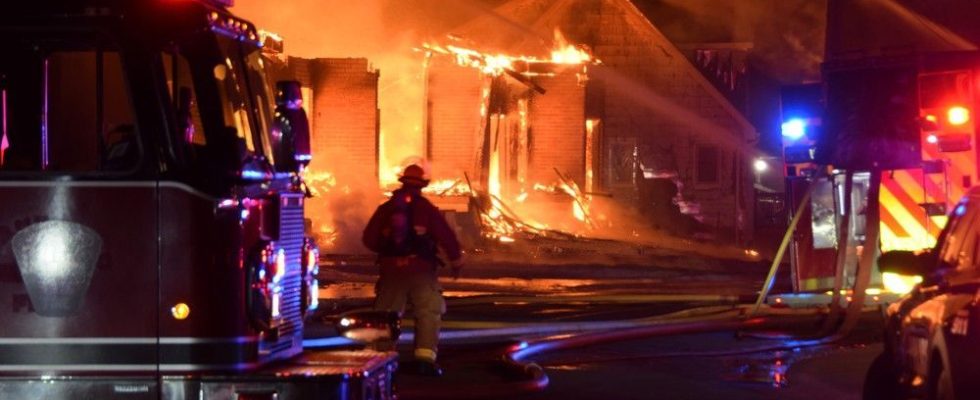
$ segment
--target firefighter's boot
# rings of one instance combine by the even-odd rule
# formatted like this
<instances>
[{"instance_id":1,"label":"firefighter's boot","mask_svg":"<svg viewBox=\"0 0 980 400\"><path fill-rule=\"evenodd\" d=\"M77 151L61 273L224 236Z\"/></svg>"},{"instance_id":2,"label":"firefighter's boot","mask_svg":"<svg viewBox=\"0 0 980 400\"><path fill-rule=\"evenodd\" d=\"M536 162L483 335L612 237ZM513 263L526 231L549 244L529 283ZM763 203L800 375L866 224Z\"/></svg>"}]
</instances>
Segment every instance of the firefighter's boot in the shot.
<instances>
[{"instance_id":1,"label":"firefighter's boot","mask_svg":"<svg viewBox=\"0 0 980 400\"><path fill-rule=\"evenodd\" d=\"M443 372L439 365L435 362L436 358L436 352L432 350L423 348L416 348L414 353L416 364L416 372L421 375L437 377L442 375Z\"/></svg>"},{"instance_id":2,"label":"firefighter's boot","mask_svg":"<svg viewBox=\"0 0 980 400\"><path fill-rule=\"evenodd\" d=\"M439 332L441 325L441 317L445 310L445 303L438 282L434 280L414 285L410 293L410 299L413 305L415 320L415 348L414 353L415 359L418 363L418 372L423 375L434 376L442 375L442 371L436 363Z\"/></svg>"}]
</instances>

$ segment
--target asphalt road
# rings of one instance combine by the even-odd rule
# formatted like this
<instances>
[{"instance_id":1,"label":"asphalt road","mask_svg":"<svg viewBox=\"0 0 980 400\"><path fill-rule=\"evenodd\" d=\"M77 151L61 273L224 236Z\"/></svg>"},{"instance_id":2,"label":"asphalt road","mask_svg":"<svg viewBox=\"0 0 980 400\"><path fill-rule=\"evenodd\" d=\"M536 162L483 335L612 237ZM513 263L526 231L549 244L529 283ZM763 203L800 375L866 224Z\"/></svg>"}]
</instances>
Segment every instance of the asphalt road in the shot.
<instances>
[{"instance_id":1,"label":"asphalt road","mask_svg":"<svg viewBox=\"0 0 980 400\"><path fill-rule=\"evenodd\" d=\"M461 281L442 280L449 301L444 332L477 332L468 339L443 340L439 359L446 372L441 379L411 375L411 343L403 343L398 347L404 361L396 381L401 399L484 398L555 399L860 399L865 371L879 351L880 322L872 312L846 341L820 347L742 353L738 350L778 346L783 342L740 337L733 331L646 338L596 345L535 355L530 360L541 366L550 380L544 390L528 390L526 377L504 367L500 357L508 348L522 342L535 342L556 333L524 331L519 334L479 337L480 328L638 320L700 307L731 307L752 297L764 278L765 268L753 262L695 259L688 256L657 255L656 263L633 259L624 264L604 263L523 264L512 262L472 263ZM334 261L322 267L321 313L332 314L370 305L374 268L365 262ZM798 333L814 332L820 320L813 317L790 325ZM329 326L312 326L307 335L329 335ZM411 333L411 320L406 321L406 331Z\"/></svg>"},{"instance_id":2,"label":"asphalt road","mask_svg":"<svg viewBox=\"0 0 980 400\"><path fill-rule=\"evenodd\" d=\"M714 356L704 355L656 357L664 352L677 353L668 348L697 348L704 343L727 344L729 349L738 348L738 344L731 343L731 332L715 334L660 338L601 346L569 353L550 354L539 359L550 379L550 385L543 391L521 397L525 399L729 399L860 399L865 372L873 359L881 350L880 344L862 344L840 345L793 351L776 351L737 355ZM697 349L685 352L700 353Z\"/></svg>"},{"instance_id":3,"label":"asphalt road","mask_svg":"<svg viewBox=\"0 0 980 400\"><path fill-rule=\"evenodd\" d=\"M441 362L447 373L438 379L415 376L404 370L399 376L404 399L443 398L497 398L501 385L513 384L515 390L507 398L540 399L860 399L865 374L874 357L880 353L879 334L880 321L875 313L868 313L857 330L844 341L817 347L789 348L768 351L742 352L765 347L783 347L783 341L747 338L729 330L719 332L646 338L550 352L534 356L529 360L541 366L549 378L549 385L541 391L521 390L517 376L500 366L499 357L507 348L521 341L534 341L533 336L445 343L441 352ZM646 314L665 313L692 305L688 303L659 303L648 305ZM799 334L816 331L819 318L806 318L792 327ZM401 346L404 360L410 359L410 344ZM578 316L594 315L596 306ZM631 316L640 315L634 310L627 308Z\"/></svg>"}]
</instances>

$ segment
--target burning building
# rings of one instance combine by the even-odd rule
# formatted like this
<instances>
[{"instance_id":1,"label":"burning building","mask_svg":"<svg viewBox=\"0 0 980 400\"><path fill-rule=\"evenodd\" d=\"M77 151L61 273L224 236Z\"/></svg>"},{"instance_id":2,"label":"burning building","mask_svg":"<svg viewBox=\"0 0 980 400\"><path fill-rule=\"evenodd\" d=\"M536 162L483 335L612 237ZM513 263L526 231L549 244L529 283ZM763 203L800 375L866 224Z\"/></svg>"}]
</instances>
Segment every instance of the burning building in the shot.
<instances>
[{"instance_id":1,"label":"burning building","mask_svg":"<svg viewBox=\"0 0 980 400\"><path fill-rule=\"evenodd\" d=\"M745 242L751 235L753 205L751 147L757 136L754 128L710 81L629 0L513 0L455 30L454 44L428 47L425 138L426 154L438 176L469 177L472 184L511 204L520 204L535 187L569 186L584 199L572 195L538 201L568 203L578 217L593 197L612 198L612 204L641 212L654 225L676 234L708 233L725 242ZM566 48L555 32L562 32L580 49L591 49L593 59L563 60L558 52L549 60L515 55L539 55ZM585 214L593 226L601 216Z\"/></svg>"}]
</instances>

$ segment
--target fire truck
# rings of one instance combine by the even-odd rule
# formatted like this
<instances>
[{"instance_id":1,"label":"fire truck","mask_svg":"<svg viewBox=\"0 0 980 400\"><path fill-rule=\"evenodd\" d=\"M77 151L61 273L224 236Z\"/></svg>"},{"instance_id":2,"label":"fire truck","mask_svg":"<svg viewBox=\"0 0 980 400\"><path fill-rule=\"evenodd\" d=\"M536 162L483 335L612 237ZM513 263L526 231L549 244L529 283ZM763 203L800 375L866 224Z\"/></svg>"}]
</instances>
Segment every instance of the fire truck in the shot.
<instances>
[{"instance_id":1,"label":"fire truck","mask_svg":"<svg viewBox=\"0 0 980 400\"><path fill-rule=\"evenodd\" d=\"M976 182L980 173L973 111L980 82L980 54L971 50L890 55L837 60L823 64L824 82L783 88L783 139L788 181L787 192L790 206L800 210L803 222L797 227L792 249L794 288L798 291L821 291L831 289L837 263L846 263L845 280L852 279L857 256L855 247L863 245L870 170L880 174L878 223L881 250L920 250L933 248L952 207ZM911 289L913 281L893 274L876 275L877 283L901 292ZM845 170L856 171L852 181L850 208L845 210ZM852 219L847 232L839 232L838 226L848 213ZM835 249L851 247L842 255Z\"/></svg>"},{"instance_id":2,"label":"fire truck","mask_svg":"<svg viewBox=\"0 0 980 400\"><path fill-rule=\"evenodd\" d=\"M0 6L0 28L4 53L0 60L0 353L0 398L7 399L377 399L392 398L391 378L396 366L394 354L360 349L313 351L302 348L304 320L317 307L318 250L304 230L303 166L309 161L308 128L296 82L268 82L259 34L254 25L229 13L227 2L183 0L10 1ZM345 318L342 333L394 329L372 314L369 326L358 326L358 318Z\"/></svg>"}]
</instances>

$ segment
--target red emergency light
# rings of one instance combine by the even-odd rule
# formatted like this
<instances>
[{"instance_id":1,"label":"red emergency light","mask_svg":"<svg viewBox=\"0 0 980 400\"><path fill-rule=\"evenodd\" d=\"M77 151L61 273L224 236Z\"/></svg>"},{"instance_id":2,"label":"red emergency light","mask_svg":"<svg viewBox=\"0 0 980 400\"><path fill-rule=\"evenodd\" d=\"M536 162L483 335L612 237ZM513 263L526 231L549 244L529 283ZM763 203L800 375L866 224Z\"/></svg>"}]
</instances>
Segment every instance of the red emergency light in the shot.
<instances>
[{"instance_id":1,"label":"red emergency light","mask_svg":"<svg viewBox=\"0 0 980 400\"><path fill-rule=\"evenodd\" d=\"M950 107L947 111L947 120L951 125L958 126L966 124L970 121L970 110L965 107L957 105Z\"/></svg>"},{"instance_id":2,"label":"red emergency light","mask_svg":"<svg viewBox=\"0 0 980 400\"><path fill-rule=\"evenodd\" d=\"M927 111L920 120L920 127L925 135L924 139L926 144L937 146L939 151L945 153L969 151L973 146L973 129L970 108L958 102L951 105L947 103Z\"/></svg>"},{"instance_id":3,"label":"red emergency light","mask_svg":"<svg viewBox=\"0 0 980 400\"><path fill-rule=\"evenodd\" d=\"M302 280L301 287L301 311L304 316L310 311L315 310L318 306L318 291L319 283L316 277L319 272L319 250L315 242L312 238L305 238L301 260L301 276Z\"/></svg>"},{"instance_id":4,"label":"red emergency light","mask_svg":"<svg viewBox=\"0 0 980 400\"><path fill-rule=\"evenodd\" d=\"M279 323L280 311L280 303L282 292L281 280L284 276L286 267L284 249L276 250L276 246L270 242L263 242L258 245L256 255L249 259L247 277L248 281L247 285L248 291L246 301L250 319L256 329L260 331L265 331L275 327Z\"/></svg>"}]
</instances>

